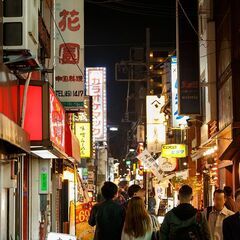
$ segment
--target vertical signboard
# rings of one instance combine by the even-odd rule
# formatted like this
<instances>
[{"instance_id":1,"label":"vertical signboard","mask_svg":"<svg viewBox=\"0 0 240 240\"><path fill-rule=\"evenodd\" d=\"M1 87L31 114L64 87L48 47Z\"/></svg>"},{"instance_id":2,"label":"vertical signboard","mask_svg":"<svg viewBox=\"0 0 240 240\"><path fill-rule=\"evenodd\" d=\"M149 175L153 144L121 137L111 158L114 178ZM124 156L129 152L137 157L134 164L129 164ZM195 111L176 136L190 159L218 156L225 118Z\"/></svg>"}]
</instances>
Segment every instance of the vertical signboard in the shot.
<instances>
[{"instance_id":1,"label":"vertical signboard","mask_svg":"<svg viewBox=\"0 0 240 240\"><path fill-rule=\"evenodd\" d=\"M106 68L102 67L94 67L92 68L86 68L86 81L87 95L93 96L92 97L92 111L93 133L93 139L95 142L98 141L106 141L107 139L107 112L106 105L107 107L106 92Z\"/></svg>"},{"instance_id":2,"label":"vertical signboard","mask_svg":"<svg viewBox=\"0 0 240 240\"><path fill-rule=\"evenodd\" d=\"M39 166L39 194L48 194L49 192L49 161L41 160L40 159Z\"/></svg>"},{"instance_id":3,"label":"vertical signboard","mask_svg":"<svg viewBox=\"0 0 240 240\"><path fill-rule=\"evenodd\" d=\"M178 106L178 88L177 69L177 57L175 56L171 58L171 83L172 101L172 126L175 128L177 128L181 126L182 125L187 125L187 119L190 117L186 116L181 116L179 115Z\"/></svg>"},{"instance_id":4,"label":"vertical signboard","mask_svg":"<svg viewBox=\"0 0 240 240\"><path fill-rule=\"evenodd\" d=\"M55 59L56 63L55 72L55 87L56 93L60 100L67 109L77 109L81 106L83 106L84 96L84 81L83 77L84 69L84 1L82 0L74 1L76 0L70 0L64 1L60 0L56 0L56 15L55 17L57 26L56 31Z\"/></svg>"},{"instance_id":5,"label":"vertical signboard","mask_svg":"<svg viewBox=\"0 0 240 240\"><path fill-rule=\"evenodd\" d=\"M150 153L154 153L161 152L161 148L162 146L166 141L166 134L165 115L162 111L162 107L164 106L165 102L165 97L163 96L159 97L155 95L151 95L153 96L147 96L146 100L147 120L147 148Z\"/></svg>"},{"instance_id":6,"label":"vertical signboard","mask_svg":"<svg viewBox=\"0 0 240 240\"><path fill-rule=\"evenodd\" d=\"M76 131L76 135L80 143L80 152L81 158L90 158L91 156L91 128L90 123L83 122L85 123L76 123L75 126Z\"/></svg>"},{"instance_id":7,"label":"vertical signboard","mask_svg":"<svg viewBox=\"0 0 240 240\"><path fill-rule=\"evenodd\" d=\"M65 151L65 113L64 109L59 101L55 95L52 89L49 89L50 93L50 140L61 150Z\"/></svg>"},{"instance_id":8,"label":"vertical signboard","mask_svg":"<svg viewBox=\"0 0 240 240\"><path fill-rule=\"evenodd\" d=\"M92 101L91 97L87 96L85 96L84 103L84 108L81 109L81 111L75 114L75 120L74 118L75 124L75 134L79 141L80 145L80 152L81 158L91 158L92 154L92 132L91 111Z\"/></svg>"},{"instance_id":9,"label":"vertical signboard","mask_svg":"<svg viewBox=\"0 0 240 240\"><path fill-rule=\"evenodd\" d=\"M200 107L200 85L199 80L200 76L199 69L199 38L197 33L198 31L198 0L182 0L177 2L177 20L176 24L177 28L177 47L178 69L178 79L179 83L178 87L179 95L179 115L197 115L201 114ZM188 18L185 18L187 14ZM193 26L196 31L193 30Z\"/></svg>"}]
</instances>

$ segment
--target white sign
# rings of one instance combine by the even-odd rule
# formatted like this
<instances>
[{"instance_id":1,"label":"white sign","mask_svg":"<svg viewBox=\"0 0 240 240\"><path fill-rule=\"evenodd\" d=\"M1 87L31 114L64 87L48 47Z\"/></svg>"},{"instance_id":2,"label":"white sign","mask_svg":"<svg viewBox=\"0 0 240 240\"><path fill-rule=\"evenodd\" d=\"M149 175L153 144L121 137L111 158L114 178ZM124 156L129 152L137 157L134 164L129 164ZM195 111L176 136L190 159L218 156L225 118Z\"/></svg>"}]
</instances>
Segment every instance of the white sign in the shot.
<instances>
[{"instance_id":1,"label":"white sign","mask_svg":"<svg viewBox=\"0 0 240 240\"><path fill-rule=\"evenodd\" d=\"M159 97L155 95L151 95L153 96L147 96L146 100L147 120L147 148L149 152L154 153L161 152L162 143L163 144L165 144L166 140L166 127L164 124L165 120L165 115L162 111L162 107L164 106L165 102L165 97L163 96Z\"/></svg>"},{"instance_id":2,"label":"white sign","mask_svg":"<svg viewBox=\"0 0 240 240\"><path fill-rule=\"evenodd\" d=\"M177 59L175 56L171 58L171 80L172 98L172 123L174 128L177 128L181 126L182 125L187 125L187 121L186 120L190 118L187 116L180 116L178 112L178 88L177 69Z\"/></svg>"},{"instance_id":3,"label":"white sign","mask_svg":"<svg viewBox=\"0 0 240 240\"><path fill-rule=\"evenodd\" d=\"M163 96L159 97L156 95L149 95L151 96L147 96L146 100L147 118L147 124L163 124L165 121L165 115L161 110L165 103L165 97Z\"/></svg>"},{"instance_id":4,"label":"white sign","mask_svg":"<svg viewBox=\"0 0 240 240\"><path fill-rule=\"evenodd\" d=\"M152 153L156 153L161 152L162 146L162 145L166 143L166 126L162 124L147 124L147 147L148 151Z\"/></svg>"},{"instance_id":5,"label":"white sign","mask_svg":"<svg viewBox=\"0 0 240 240\"><path fill-rule=\"evenodd\" d=\"M159 181L161 181L163 177L163 173L158 171L159 167L156 161L147 150L144 150L142 153L137 156L138 159L143 162L144 166L148 169L152 171L152 173L156 176Z\"/></svg>"},{"instance_id":6,"label":"white sign","mask_svg":"<svg viewBox=\"0 0 240 240\"><path fill-rule=\"evenodd\" d=\"M170 172L175 170L177 166L177 159L175 158L165 158L159 157L158 160L160 169L165 172Z\"/></svg>"},{"instance_id":7,"label":"white sign","mask_svg":"<svg viewBox=\"0 0 240 240\"><path fill-rule=\"evenodd\" d=\"M106 141L107 139L107 112L106 105L107 107L106 92L106 68L102 67L97 67L99 68L92 67L94 68L86 68L86 81L87 95L92 96L92 103L93 131L93 139L95 142L98 141Z\"/></svg>"},{"instance_id":8,"label":"white sign","mask_svg":"<svg viewBox=\"0 0 240 240\"><path fill-rule=\"evenodd\" d=\"M78 239L74 236L66 234L55 233L51 232L53 233L48 233L47 240L76 240Z\"/></svg>"},{"instance_id":9,"label":"white sign","mask_svg":"<svg viewBox=\"0 0 240 240\"><path fill-rule=\"evenodd\" d=\"M83 106L84 98L84 80L83 76L84 70L84 0L70 0L64 1L60 0L56 0L56 13L55 17L57 26L56 31L55 60L56 64L55 71L55 85L56 93L60 100L66 108L72 109L77 108Z\"/></svg>"}]
</instances>

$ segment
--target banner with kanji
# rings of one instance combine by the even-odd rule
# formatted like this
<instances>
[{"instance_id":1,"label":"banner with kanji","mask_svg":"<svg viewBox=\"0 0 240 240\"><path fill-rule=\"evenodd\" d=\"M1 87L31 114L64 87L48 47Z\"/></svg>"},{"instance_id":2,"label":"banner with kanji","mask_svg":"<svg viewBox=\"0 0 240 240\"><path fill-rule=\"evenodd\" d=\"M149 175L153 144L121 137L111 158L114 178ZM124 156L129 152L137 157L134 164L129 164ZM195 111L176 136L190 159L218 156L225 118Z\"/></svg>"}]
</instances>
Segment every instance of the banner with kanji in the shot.
<instances>
[{"instance_id":1,"label":"banner with kanji","mask_svg":"<svg viewBox=\"0 0 240 240\"><path fill-rule=\"evenodd\" d=\"M55 47L55 85L56 93L60 100L66 108L73 109L78 108L83 105L84 97L84 79L83 75L84 71L84 0L70 0L64 1L60 0L56 0L55 17L56 21L55 38L56 36Z\"/></svg>"},{"instance_id":2,"label":"banner with kanji","mask_svg":"<svg viewBox=\"0 0 240 240\"><path fill-rule=\"evenodd\" d=\"M92 97L92 128L93 140L94 142L99 141L107 141L107 105L106 84L106 68L104 67L88 67L90 68L86 68L86 86L87 94Z\"/></svg>"},{"instance_id":3,"label":"banner with kanji","mask_svg":"<svg viewBox=\"0 0 240 240\"><path fill-rule=\"evenodd\" d=\"M157 177L158 181L161 181L163 179L164 175L164 173L160 170L157 162L151 155L148 151L149 150L145 150L136 157L143 163L145 168L149 170Z\"/></svg>"}]
</instances>

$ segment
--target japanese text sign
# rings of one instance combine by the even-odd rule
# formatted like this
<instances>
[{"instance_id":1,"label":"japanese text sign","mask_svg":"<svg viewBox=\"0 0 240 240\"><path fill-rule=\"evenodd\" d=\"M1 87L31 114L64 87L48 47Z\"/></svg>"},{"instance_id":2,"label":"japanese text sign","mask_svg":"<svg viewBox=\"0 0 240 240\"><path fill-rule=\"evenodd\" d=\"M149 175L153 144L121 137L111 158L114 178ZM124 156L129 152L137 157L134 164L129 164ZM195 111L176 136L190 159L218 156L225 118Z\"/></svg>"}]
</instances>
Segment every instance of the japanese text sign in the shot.
<instances>
[{"instance_id":1,"label":"japanese text sign","mask_svg":"<svg viewBox=\"0 0 240 240\"><path fill-rule=\"evenodd\" d=\"M59 98L65 107L69 109L77 109L81 106L83 106L84 96L84 81L83 77L84 67L84 1L82 0L74 1L76 0L70 0L66 1L56 0L56 19L57 25L56 34L55 57L56 66L55 70L55 81L56 93Z\"/></svg>"},{"instance_id":2,"label":"japanese text sign","mask_svg":"<svg viewBox=\"0 0 240 240\"><path fill-rule=\"evenodd\" d=\"M80 152L81 158L90 158L91 156L91 130L90 123L76 123L75 125L76 131L76 135L80 143Z\"/></svg>"},{"instance_id":3,"label":"japanese text sign","mask_svg":"<svg viewBox=\"0 0 240 240\"><path fill-rule=\"evenodd\" d=\"M151 155L147 150L144 150L144 151L136 157L144 164L145 168L146 168L152 171L153 174L157 177L158 181L161 181L163 179L163 175L164 176L162 171L159 172L159 167L157 162Z\"/></svg>"},{"instance_id":4,"label":"japanese text sign","mask_svg":"<svg viewBox=\"0 0 240 240\"><path fill-rule=\"evenodd\" d=\"M183 158L187 156L187 146L184 144L167 144L162 146L162 157L169 158Z\"/></svg>"},{"instance_id":5,"label":"japanese text sign","mask_svg":"<svg viewBox=\"0 0 240 240\"><path fill-rule=\"evenodd\" d=\"M64 109L59 101L55 95L52 89L48 90L50 91L50 139L59 149L64 151L65 149L65 113Z\"/></svg>"},{"instance_id":6,"label":"japanese text sign","mask_svg":"<svg viewBox=\"0 0 240 240\"><path fill-rule=\"evenodd\" d=\"M106 141L107 129L107 113L106 108L107 104L106 95L106 68L101 67L99 68L87 68L86 71L86 81L87 95L93 96L92 97L92 111L93 131L93 140L96 141Z\"/></svg>"}]
</instances>

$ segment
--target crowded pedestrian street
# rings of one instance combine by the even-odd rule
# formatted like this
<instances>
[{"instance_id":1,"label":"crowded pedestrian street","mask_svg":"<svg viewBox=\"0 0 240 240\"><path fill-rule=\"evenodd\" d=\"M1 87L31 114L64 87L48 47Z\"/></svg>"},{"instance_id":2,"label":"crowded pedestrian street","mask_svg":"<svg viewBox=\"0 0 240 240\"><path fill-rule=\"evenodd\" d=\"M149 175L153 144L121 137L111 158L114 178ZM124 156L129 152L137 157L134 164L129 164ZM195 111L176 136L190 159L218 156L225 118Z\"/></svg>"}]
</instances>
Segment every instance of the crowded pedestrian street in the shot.
<instances>
[{"instance_id":1,"label":"crowded pedestrian street","mask_svg":"<svg viewBox=\"0 0 240 240\"><path fill-rule=\"evenodd\" d=\"M0 240L240 240L240 37L240 0L43 0L1 0L0 5Z\"/></svg>"}]
</instances>

